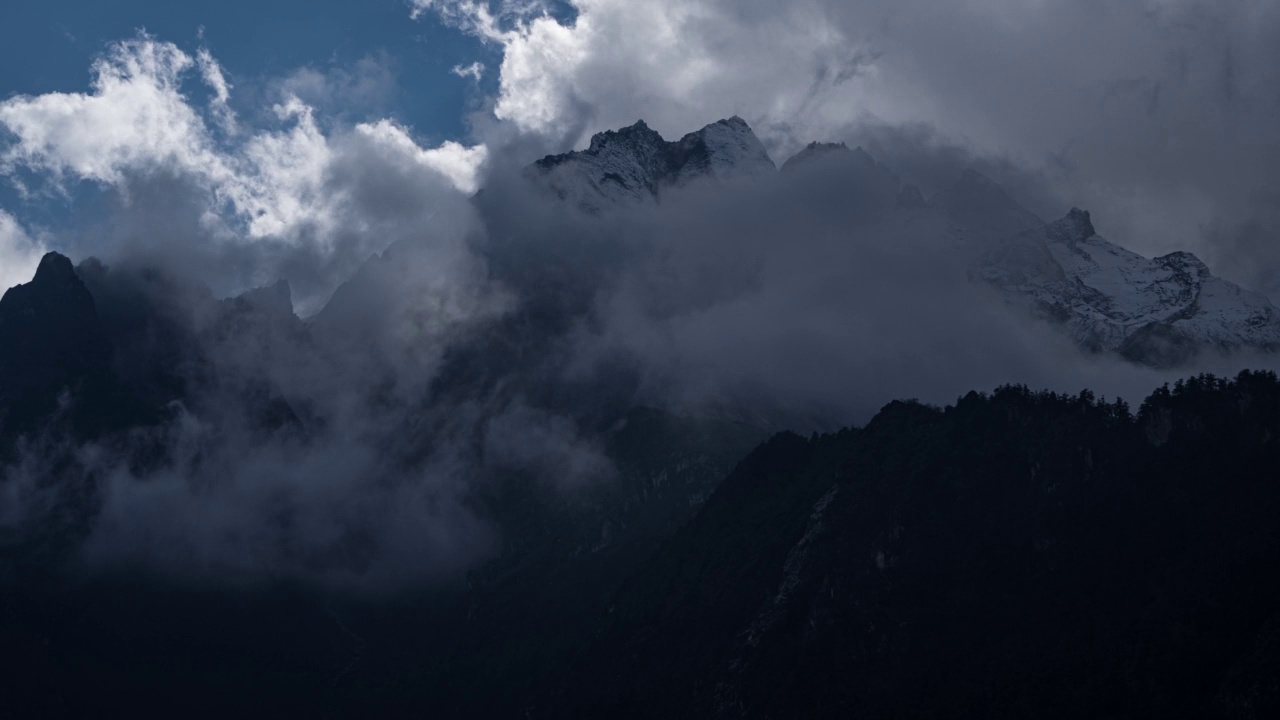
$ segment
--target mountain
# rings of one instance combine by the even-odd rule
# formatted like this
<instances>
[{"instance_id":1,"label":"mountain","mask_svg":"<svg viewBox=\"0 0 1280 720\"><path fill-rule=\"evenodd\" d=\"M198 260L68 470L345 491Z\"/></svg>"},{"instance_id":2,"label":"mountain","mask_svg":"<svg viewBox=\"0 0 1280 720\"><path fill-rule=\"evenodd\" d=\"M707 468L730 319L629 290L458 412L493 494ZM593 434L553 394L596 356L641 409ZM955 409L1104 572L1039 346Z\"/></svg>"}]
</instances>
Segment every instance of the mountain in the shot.
<instances>
[{"instance_id":1,"label":"mountain","mask_svg":"<svg viewBox=\"0 0 1280 720\"><path fill-rule=\"evenodd\" d=\"M1118 354L1132 361L1155 366L1181 366L1203 350L1280 350L1280 311L1267 298L1214 276L1205 264L1189 252L1176 252L1149 260L1097 235L1087 212L1074 208L1064 218L1048 224L1016 202L998 183L972 169L926 201L917 187L905 183L860 147L851 150L846 144L813 142L783 164L780 175L793 183L805 182L806 201L840 209L837 216L850 227L879 223L890 234L905 232L976 257L967 271L972 279L995 286L1008 302L1058 326L1087 351ZM596 214L634 202L650 202L696 178L771 177L775 169L761 143L743 120L735 117L708 126L671 144L641 121L628 128L596 134L587 150L546 157L529 167L529 175L553 190L558 197Z\"/></svg>"},{"instance_id":2,"label":"mountain","mask_svg":"<svg viewBox=\"0 0 1280 720\"><path fill-rule=\"evenodd\" d=\"M406 360L386 328L423 341L426 356L436 352L434 337L401 327L434 315L417 304L422 256L399 243L372 261L323 315L306 324L294 315L288 283L280 282L226 299L148 266L109 267L90 258L76 267L62 255L50 255L30 283L10 290L0 305L0 410L4 412L0 468L0 681L10 712L25 717L84 715L92 704L203 716L226 708L309 708L315 715L401 715L428 702L448 714L515 714L535 683L567 666L588 645L595 621L631 569L689 519L721 479L766 433L746 424L637 407L629 385L610 379L578 386L553 380L543 368L554 329L513 313L461 343L435 375L409 346L407 364L389 372L386 363ZM111 522L110 497L120 491L174 493L161 510L195 526L228 486L246 490L230 514L253 515L263 494L270 517L251 521L289 543L299 495L323 494L326 478L351 488L350 504L359 505L384 482L416 483L438 444L448 448L468 510L493 533L494 552L462 548L477 559L440 581L407 580L388 601L376 584L352 595L262 574L243 585L137 563L85 565L96 531ZM346 431L369 433L377 464L298 473L299 494L280 488L278 465L255 474L253 458L294 451L304 459ZM332 510L320 524L355 534L388 519ZM155 519L135 505L124 521L145 531ZM353 410L373 419L327 432ZM433 528L441 521L425 508L410 521ZM296 558L294 567L320 567L327 557ZM236 687L235 698L217 700L215 686ZM11 457L22 431L35 440ZM83 426L64 422L64 415L95 421ZM588 480L577 466L598 463Z\"/></svg>"},{"instance_id":3,"label":"mountain","mask_svg":"<svg viewBox=\"0 0 1280 720\"><path fill-rule=\"evenodd\" d=\"M1273 471L1280 459L1280 381L1271 373L1243 373L1233 381L1203 376L1155 391L1134 415L1122 404L1007 387L990 395L970 393L948 408L893 402L864 427L821 436L777 435L742 461L689 523L643 565L619 592L577 676L546 695L540 717L927 718L1114 717L1264 718L1280 711L1280 526L1280 486Z\"/></svg>"},{"instance_id":4,"label":"mountain","mask_svg":"<svg viewBox=\"0 0 1280 720\"><path fill-rule=\"evenodd\" d=\"M1280 380L1248 372L1231 381L1202 377L1156 391L1134 415L1124 403L1007 388L941 408L908 401L889 404L867 425L824 435L768 434L743 418L782 417L756 389L677 412L643 406L648 387L668 382L637 357L577 341L610 327L603 300L647 249L611 248L594 230L611 207L645 208L695 184L722 183L755 199L784 197L783 212L734 218L800 271L784 291L802 293L815 262L854 263L888 249L914 270L922 254L945 247L941 269L993 286L998 297L1060 326L1088 349L1170 364L1205 346L1271 348L1272 305L1215 277L1190 254L1144 259L1101 239L1083 210L1048 225L976 171L928 199L860 148L813 143L778 171L746 124L734 117L670 143L642 124L595 137L589 150L548 158L526 172L567 201L539 208L565 222L538 229L517 212L496 232L500 192L475 200L490 296L442 295L431 282L447 274L430 236L400 240L369 260L309 322L296 317L286 281L220 300L206 287L135 260L116 267L50 254L32 280L0 298L0 673L7 711L18 716L308 714L324 717L939 717L1271 717L1280 701L1280 532L1276 531ZM710 287L739 279L721 244L702 255L668 252L658 266ZM794 377L833 396L877 379L853 363L846 378ZM833 238L842 252L812 260L800 228ZM708 193L710 212L743 209L739 195ZM873 303L837 309L837 322L886 312ZM751 315L753 322L827 322L793 313ZM803 375L783 362L774 373Z\"/></svg>"},{"instance_id":5,"label":"mountain","mask_svg":"<svg viewBox=\"0 0 1280 720\"><path fill-rule=\"evenodd\" d=\"M737 116L708 125L671 143L641 121L620 130L603 132L593 136L587 149L543 158L530 167L530 174L548 186L556 195L589 211L599 211L618 201L653 201L666 188L679 187L699 178L710 177L722 180L771 173L776 169L765 148L745 121Z\"/></svg>"},{"instance_id":6,"label":"mountain","mask_svg":"<svg viewBox=\"0 0 1280 720\"><path fill-rule=\"evenodd\" d=\"M51 252L43 257L31 282L7 290L0 300L0 434L5 439L0 444L0 458L6 445L22 433L54 419L67 419L76 431L87 432L103 419L73 400L85 394L101 399L110 391L110 369L112 346L100 324L94 299L65 256Z\"/></svg>"},{"instance_id":7,"label":"mountain","mask_svg":"<svg viewBox=\"0 0 1280 720\"><path fill-rule=\"evenodd\" d=\"M1073 208L1063 219L1004 239L997 250L987 253L974 274L1002 290L1014 302L1061 323L1077 342L1090 350L1115 352L1133 360L1156 365L1178 365L1203 348L1230 350L1249 348L1270 351L1280 348L1280 311L1264 296L1243 289L1211 274L1207 266L1191 253L1177 252L1150 259L1131 252L1097 235L1088 212Z\"/></svg>"}]
</instances>

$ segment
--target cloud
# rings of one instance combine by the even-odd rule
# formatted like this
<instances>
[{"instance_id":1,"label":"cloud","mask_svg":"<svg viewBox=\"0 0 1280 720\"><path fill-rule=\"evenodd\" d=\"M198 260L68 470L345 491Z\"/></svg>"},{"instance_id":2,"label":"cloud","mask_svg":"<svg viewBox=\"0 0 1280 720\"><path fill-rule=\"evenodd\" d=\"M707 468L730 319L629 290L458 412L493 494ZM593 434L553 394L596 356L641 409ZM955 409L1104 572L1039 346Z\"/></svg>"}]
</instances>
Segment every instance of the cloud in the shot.
<instances>
[{"instance_id":1,"label":"cloud","mask_svg":"<svg viewBox=\"0 0 1280 720\"><path fill-rule=\"evenodd\" d=\"M357 121L370 121L391 106L399 89L396 77L396 62L387 54L372 54L361 58L350 67L334 64L319 68L310 65L298 68L273 84L273 90L283 96L292 96L329 117L343 118L350 116Z\"/></svg>"},{"instance_id":2,"label":"cloud","mask_svg":"<svg viewBox=\"0 0 1280 720\"><path fill-rule=\"evenodd\" d=\"M476 82L480 81L483 75L485 68L483 63L477 61L467 65L455 65L451 70L452 74L464 78L470 77Z\"/></svg>"},{"instance_id":3,"label":"cloud","mask_svg":"<svg viewBox=\"0 0 1280 720\"><path fill-rule=\"evenodd\" d=\"M210 147L204 122L179 91L181 77L192 65L192 59L175 46L143 37L115 44L93 64L93 93L50 93L34 97L20 96L0 102L0 123L17 139L0 153L0 170L11 172L18 166L49 173L58 182L68 175L105 184L122 184L126 169L151 169L168 164L219 177L228 172Z\"/></svg>"},{"instance_id":4,"label":"cloud","mask_svg":"<svg viewBox=\"0 0 1280 720\"><path fill-rule=\"evenodd\" d=\"M236 133L236 119L234 111L229 106L231 85L226 80L220 65L207 49L201 48L197 54L196 61L203 80L213 93L210 103L210 110L225 133L232 134Z\"/></svg>"},{"instance_id":5,"label":"cloud","mask_svg":"<svg viewBox=\"0 0 1280 720\"><path fill-rule=\"evenodd\" d=\"M374 446L354 438L327 434L321 444L276 438L254 440L240 434L249 430L219 417L196 417L180 406L162 441L172 460L157 471L136 475L124 461L99 447L85 447L78 452L91 471L101 473L104 499L84 548L84 559L97 567L140 566L174 576L221 582L259 582L272 579L301 579L331 586L375 591L446 579L492 552L493 530L465 505L469 465L450 467L448 458L408 471L381 457Z\"/></svg>"},{"instance_id":6,"label":"cloud","mask_svg":"<svg viewBox=\"0 0 1280 720\"><path fill-rule=\"evenodd\" d=\"M359 166L382 161L388 174L408 175L420 194L416 202L441 214L476 189L487 149L449 141L431 148L420 145L405 127L388 120L326 125L300 94L325 104L332 94L375 85L368 68L347 77L316 76L300 71L279 86L283 96L269 107L268 122L245 128L230 107L231 88L214 57L202 48L194 59L176 46L144 35L112 45L94 64L91 92L21 96L0 102L0 125L10 136L0 140L0 171L26 188L33 178L62 193L75 181L89 181L119 194L123 204L144 203L127 211L130 217L164 217L175 203L200 220L197 227L187 227L183 237L145 240L141 244L184 243L209 258L215 247L223 258L215 263L240 276L218 278L217 285L234 291L267 281L287 271L297 274L304 310L314 311L336 284L367 257L393 243L395 236L372 236L371 228L392 225L390 219L358 215L360 189L349 182L350 177L372 178L373 172L352 173ZM210 97L207 113L191 103L184 83L195 68ZM109 255L113 251L104 237L92 252ZM315 259L311 269L297 267L305 256ZM139 238L125 238L136 250Z\"/></svg>"},{"instance_id":7,"label":"cloud","mask_svg":"<svg viewBox=\"0 0 1280 720\"><path fill-rule=\"evenodd\" d=\"M356 132L365 137L374 145L384 148L392 154L405 158L442 174L458 189L466 193L473 193L479 189L480 171L487 156L487 148L482 145L467 147L450 140L435 148L423 149L414 142L406 129L387 119L373 124L362 124L356 127Z\"/></svg>"},{"instance_id":8,"label":"cloud","mask_svg":"<svg viewBox=\"0 0 1280 720\"><path fill-rule=\"evenodd\" d=\"M1258 1L1223 3L1206 0L1047 0L1032 3L989 0L962 3L814 0L786 3L733 0L626 2L622 0L571 0L559 16L530 3L433 0L415 5L503 49L493 115L524 132L548 136L554 146L581 146L592 133L644 120L669 137L737 113L749 121L779 160L813 139L859 141L876 128L919 128L976 158L996 159L1046 181L1041 195L1057 214L1076 204L1108 219L1112 237L1147 255L1192 249L1221 272L1249 286L1280 292L1280 212L1274 188L1280 187L1280 136L1273 131L1280 108L1280 5Z\"/></svg>"},{"instance_id":9,"label":"cloud","mask_svg":"<svg viewBox=\"0 0 1280 720\"><path fill-rule=\"evenodd\" d=\"M721 412L772 428L827 429L868 420L889 399L910 397L943 405L969 390L1015 383L1070 392L1086 387L1110 396L1140 397L1174 374L1133 366L1116 358L1082 355L1057 328L1028 319L967 277L968 251L948 244L941 223L900 211L881 216L851 202L861 189L847 177L791 174L732 189L697 187L664 196L664 203L609 219L592 219L579 229L558 224L546 234L594 242L590 257L614 257L590 275L605 278L595 289L593 306L574 331L569 376L587 378L624 366L635 369L640 402L694 413ZM1205 359L1204 369L1236 368L1257 358ZM573 259L574 239L556 255Z\"/></svg>"},{"instance_id":10,"label":"cloud","mask_svg":"<svg viewBox=\"0 0 1280 720\"><path fill-rule=\"evenodd\" d=\"M779 161L808 139L859 141L906 180L939 190L972 165L1014 184L1009 190L1048 216L1085 204L1105 234L1127 245L1197 243L1242 267L1267 252L1275 138L1267 132L1271 10L1219 9L1202 3L978 2L940 8L935 3L827 2L576 0L570 17L543 3L415 2L503 51L491 117L476 123L480 145L426 144L397 119L344 116L342 97L385 97L385 63L321 72L307 67L269 84L270 101L244 104L209 51L187 52L144 35L114 46L96 63L91 90L0 101L0 171L58 192L84 181L108 189L108 218L85 231L109 266L94 286L124 368L177 374L143 382L135 397L164 396L160 421L109 440L63 449L103 490L103 510L85 548L97 562L153 565L174 572L239 577L297 577L337 583L418 580L477 561L500 532L473 503L493 483L527 474L569 492L615 474L583 418L641 404L804 429L860 422L895 396L945 402L964 392L1009 382L1138 397L1170 375L1099 357L1082 357L1052 328L1022 319L964 277L965 262L924 225L895 224L840 195L852 185L794 176L717 188L694 182L656 204L593 217L573 212L523 181L524 156L581 142L589 132L645 119L671 138L733 113L751 120ZM286 276L309 329L223 315L213 299ZM16 220L0 214L0 250L20 258L70 239L24 232ZM173 328L187 354L156 351L156 328ZM55 457L30 457L13 472L37 476ZM1203 369L1223 370L1255 358L1208 359Z\"/></svg>"},{"instance_id":11,"label":"cloud","mask_svg":"<svg viewBox=\"0 0 1280 720\"><path fill-rule=\"evenodd\" d=\"M469 1L419 3L416 11L437 11L445 20L503 48L499 93L494 108L495 115L529 132L559 135L580 125L577 115L583 111L593 114L590 131L621 126L643 116L654 128L672 135L736 113L755 121L768 116L771 109L800 108L816 92L845 82L863 72L870 58L851 39L827 24L821 6L809 0L784 5L711 1L691 3L664 0L643 4L601 0L573 1L574 19L559 20L542 5L500 2L497 6Z\"/></svg>"}]
</instances>

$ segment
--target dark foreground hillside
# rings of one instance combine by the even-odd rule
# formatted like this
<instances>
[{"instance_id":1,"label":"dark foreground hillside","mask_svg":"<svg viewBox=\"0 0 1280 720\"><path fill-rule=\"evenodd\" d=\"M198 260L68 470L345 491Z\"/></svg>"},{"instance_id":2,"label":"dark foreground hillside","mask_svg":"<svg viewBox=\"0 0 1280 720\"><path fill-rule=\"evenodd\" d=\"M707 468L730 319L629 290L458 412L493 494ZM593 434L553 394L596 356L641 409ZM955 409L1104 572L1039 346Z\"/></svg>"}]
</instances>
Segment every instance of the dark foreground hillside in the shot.
<instances>
[{"instance_id":1,"label":"dark foreground hillside","mask_svg":"<svg viewBox=\"0 0 1280 720\"><path fill-rule=\"evenodd\" d=\"M215 716L231 712L344 717L1140 718L1145 717L1269 718L1280 714L1280 381L1272 374L1246 373L1231 381L1202 376L1154 393L1135 414L1124 404L1006 388L989 395L972 393L944 410L904 401L888 405L865 427L822 436L778 435L752 451L677 530L662 525L679 512L652 505L653 521L627 520L631 538L599 554L574 550L595 525L534 501L505 505L523 514L522 544L471 577L471 586L395 598L336 597L299 587L228 589L170 586L154 578L118 576L72 581L45 574L0 577L0 642L6 703L0 717L83 717L128 708L143 716ZM746 439L637 415L632 439L614 455L663 466L662 452L695 457L698 442L727 448Z\"/></svg>"},{"instance_id":2,"label":"dark foreground hillside","mask_svg":"<svg viewBox=\"0 0 1280 720\"><path fill-rule=\"evenodd\" d=\"M581 676L548 699L548 718L572 707L580 717L1107 717L1279 717L1280 701L1280 385L1273 374L1243 374L1233 381L1202 377L1154 393L1133 417L1124 405L1005 387L989 396L972 393L944 411L904 401L889 405L865 428L811 439L779 434L744 460L691 523L636 574L618 598Z\"/></svg>"}]
</instances>

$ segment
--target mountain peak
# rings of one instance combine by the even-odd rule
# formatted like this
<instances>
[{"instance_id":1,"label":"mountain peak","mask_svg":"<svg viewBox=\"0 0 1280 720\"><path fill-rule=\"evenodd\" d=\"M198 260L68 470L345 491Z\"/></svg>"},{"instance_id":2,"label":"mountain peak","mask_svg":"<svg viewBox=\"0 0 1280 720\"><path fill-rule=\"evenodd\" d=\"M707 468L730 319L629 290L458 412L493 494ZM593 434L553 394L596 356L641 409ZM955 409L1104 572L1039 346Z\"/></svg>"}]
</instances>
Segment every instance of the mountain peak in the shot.
<instances>
[{"instance_id":1,"label":"mountain peak","mask_svg":"<svg viewBox=\"0 0 1280 720\"><path fill-rule=\"evenodd\" d=\"M237 303L271 315L288 316L293 314L293 306L290 286L287 280L279 279L273 284L251 289L234 298Z\"/></svg>"},{"instance_id":2,"label":"mountain peak","mask_svg":"<svg viewBox=\"0 0 1280 720\"><path fill-rule=\"evenodd\" d=\"M638 120L634 124L615 130L609 130L594 134L585 153L600 152L608 146L619 141L628 144L635 144L659 146L665 142L661 135L652 129L642 120ZM558 158L563 156L553 156Z\"/></svg>"},{"instance_id":3,"label":"mountain peak","mask_svg":"<svg viewBox=\"0 0 1280 720\"><path fill-rule=\"evenodd\" d=\"M0 299L0 405L9 404L13 408L48 406L63 388L74 385L88 374L103 370L109 363L111 349L100 324L93 296L78 276L70 260L59 253L51 252L43 257L31 282L10 288ZM27 411L18 409L19 416Z\"/></svg>"},{"instance_id":4,"label":"mountain peak","mask_svg":"<svg viewBox=\"0 0 1280 720\"><path fill-rule=\"evenodd\" d=\"M1097 234L1091 221L1090 212L1073 207L1066 216L1048 225L1048 232L1051 238L1067 242L1079 242L1095 236Z\"/></svg>"},{"instance_id":5,"label":"mountain peak","mask_svg":"<svg viewBox=\"0 0 1280 720\"><path fill-rule=\"evenodd\" d=\"M675 171L675 185L706 175L722 179L749 176L777 171L763 145L748 124L737 116L710 124L695 132L687 135L670 148L673 152L672 161Z\"/></svg>"},{"instance_id":6,"label":"mountain peak","mask_svg":"<svg viewBox=\"0 0 1280 720\"><path fill-rule=\"evenodd\" d=\"M1115 352L1130 360L1158 366L1178 365L1193 357L1199 348L1212 347L1224 350L1246 347L1264 349L1280 348L1280 311L1265 298L1212 275L1208 267L1191 253L1181 251L1150 259L1119 246L1096 234L1089 212L1073 207L1066 215L1035 232L1017 236L1019 252L1031 257L1030 249L1043 247L1053 259L1048 272L1024 273L1014 264L988 265L986 276L1043 317L1062 323L1074 340L1089 350Z\"/></svg>"},{"instance_id":7,"label":"mountain peak","mask_svg":"<svg viewBox=\"0 0 1280 720\"><path fill-rule=\"evenodd\" d=\"M727 118L721 119L703 128L703 131L712 126L722 126L734 129L741 132L746 132L754 134L754 132L746 121L738 115L734 115Z\"/></svg>"},{"instance_id":8,"label":"mountain peak","mask_svg":"<svg viewBox=\"0 0 1280 720\"><path fill-rule=\"evenodd\" d=\"M57 299L58 303L68 303L72 306L86 306L92 311L94 303L91 295L79 277L70 259L57 252L48 252L43 256L31 281L10 289L3 294L5 298L12 296L9 303L26 303L38 297L42 301Z\"/></svg>"},{"instance_id":9,"label":"mountain peak","mask_svg":"<svg viewBox=\"0 0 1280 720\"><path fill-rule=\"evenodd\" d=\"M662 188L678 186L701 177L709 177L722 180L776 171L764 147L746 122L735 115L710 124L673 142L668 142L642 120L628 127L601 132L593 136L586 150L544 157L531 167L532 176L544 183L561 198L592 212L619 201L653 201Z\"/></svg>"},{"instance_id":10,"label":"mountain peak","mask_svg":"<svg viewBox=\"0 0 1280 720\"><path fill-rule=\"evenodd\" d=\"M1083 234L1083 237L1091 237L1097 234L1091 222L1090 212L1073 207L1069 212L1066 218Z\"/></svg>"},{"instance_id":11,"label":"mountain peak","mask_svg":"<svg viewBox=\"0 0 1280 720\"><path fill-rule=\"evenodd\" d=\"M32 281L34 283L64 282L70 279L76 278L74 267L69 258L55 251L51 251L45 254L41 260Z\"/></svg>"}]
</instances>

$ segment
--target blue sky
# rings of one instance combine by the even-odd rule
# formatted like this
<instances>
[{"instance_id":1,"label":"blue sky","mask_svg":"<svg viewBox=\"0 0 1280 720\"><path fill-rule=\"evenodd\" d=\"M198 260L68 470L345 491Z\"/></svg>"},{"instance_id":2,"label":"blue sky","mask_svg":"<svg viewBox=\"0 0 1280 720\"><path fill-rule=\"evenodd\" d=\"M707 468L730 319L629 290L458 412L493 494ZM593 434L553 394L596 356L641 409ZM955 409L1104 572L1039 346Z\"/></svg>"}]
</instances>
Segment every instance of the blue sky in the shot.
<instances>
[{"instance_id":1,"label":"blue sky","mask_svg":"<svg viewBox=\"0 0 1280 720\"><path fill-rule=\"evenodd\" d=\"M493 67L501 59L500 49L442 24L435 14L425 13L413 21L406 0L230 0L214 3L174 2L170 0L48 0L16 3L5 10L5 22L0 25L0 98L23 94L84 91L90 80L90 63L111 42L133 36L140 29L191 52L202 45L212 52L239 91L306 66L321 72L334 68L349 68L367 57L387 65L396 87L387 97L390 107L373 109L372 115L395 117L429 140L464 139L466 111L479 95L473 81L450 73L451 68L480 60ZM497 82L491 71L479 90Z\"/></svg>"}]
</instances>

